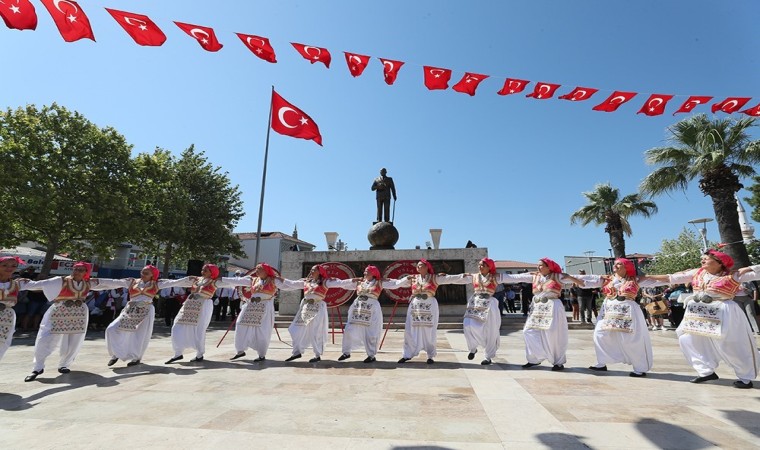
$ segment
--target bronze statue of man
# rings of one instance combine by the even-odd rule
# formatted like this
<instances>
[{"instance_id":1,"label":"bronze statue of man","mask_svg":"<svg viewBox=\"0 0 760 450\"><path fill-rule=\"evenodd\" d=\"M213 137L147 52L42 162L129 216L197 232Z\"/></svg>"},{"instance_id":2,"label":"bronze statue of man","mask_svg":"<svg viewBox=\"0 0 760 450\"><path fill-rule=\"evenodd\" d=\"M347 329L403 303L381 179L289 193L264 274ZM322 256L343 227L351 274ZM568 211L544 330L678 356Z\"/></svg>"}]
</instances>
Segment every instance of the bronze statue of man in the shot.
<instances>
[{"instance_id":1,"label":"bronze statue of man","mask_svg":"<svg viewBox=\"0 0 760 450\"><path fill-rule=\"evenodd\" d=\"M397 197L394 183L391 177L386 176L387 170L383 167L380 171L380 177L377 177L373 182L371 189L376 192L377 212L377 222L385 221L386 222L391 222L390 213L391 195L394 201L396 201Z\"/></svg>"}]
</instances>

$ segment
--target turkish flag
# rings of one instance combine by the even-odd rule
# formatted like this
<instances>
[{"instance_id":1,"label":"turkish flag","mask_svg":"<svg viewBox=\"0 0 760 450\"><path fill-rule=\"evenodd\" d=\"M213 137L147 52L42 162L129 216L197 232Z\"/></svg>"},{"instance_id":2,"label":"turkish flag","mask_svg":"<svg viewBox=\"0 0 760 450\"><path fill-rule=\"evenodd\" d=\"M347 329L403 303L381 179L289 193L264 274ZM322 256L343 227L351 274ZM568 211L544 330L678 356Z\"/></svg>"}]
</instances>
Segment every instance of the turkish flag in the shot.
<instances>
[{"instance_id":1,"label":"turkish flag","mask_svg":"<svg viewBox=\"0 0 760 450\"><path fill-rule=\"evenodd\" d=\"M251 52L258 57L271 63L277 63L275 52L268 39L260 36L250 35L239 33L236 34Z\"/></svg>"},{"instance_id":2,"label":"turkish flag","mask_svg":"<svg viewBox=\"0 0 760 450\"><path fill-rule=\"evenodd\" d=\"M577 87L568 93L558 97L559 99L563 99L573 101L581 101L589 99L593 95L598 91L598 89L583 87Z\"/></svg>"},{"instance_id":3,"label":"turkish flag","mask_svg":"<svg viewBox=\"0 0 760 450\"><path fill-rule=\"evenodd\" d=\"M760 104L757 105L751 108L742 111L740 112L750 116L756 116L754 117L760 116Z\"/></svg>"},{"instance_id":4,"label":"turkish flag","mask_svg":"<svg viewBox=\"0 0 760 450\"><path fill-rule=\"evenodd\" d=\"M203 49L212 52L216 52L223 48L223 44L219 43L215 34L213 28L174 21L174 23L187 34L196 40Z\"/></svg>"},{"instance_id":5,"label":"turkish flag","mask_svg":"<svg viewBox=\"0 0 760 450\"><path fill-rule=\"evenodd\" d=\"M561 86L558 84L545 83L539 82L534 87L534 91L531 93L526 95L526 97L530 97L538 99L547 99L552 97L557 89Z\"/></svg>"},{"instance_id":6,"label":"turkish flag","mask_svg":"<svg viewBox=\"0 0 760 450\"><path fill-rule=\"evenodd\" d=\"M477 88L481 81L489 77L488 75L476 74L467 72L459 82L452 87L453 90L459 92L468 94L473 97Z\"/></svg>"},{"instance_id":7,"label":"turkish flag","mask_svg":"<svg viewBox=\"0 0 760 450\"><path fill-rule=\"evenodd\" d=\"M302 57L308 60L313 64L318 61L323 63L328 69L331 62L331 55L329 51L325 48L315 47L297 43L291 43L291 44Z\"/></svg>"},{"instance_id":8,"label":"turkish flag","mask_svg":"<svg viewBox=\"0 0 760 450\"><path fill-rule=\"evenodd\" d=\"M678 110L672 114L674 115L678 113L684 113L691 112L696 106L700 104L704 104L712 100L713 96L690 96L682 105Z\"/></svg>"},{"instance_id":9,"label":"turkish flag","mask_svg":"<svg viewBox=\"0 0 760 450\"><path fill-rule=\"evenodd\" d=\"M301 139L314 140L317 144L322 145L322 138L317 125L308 115L295 106L288 102L273 90L272 97L272 105L271 126L273 130L281 134Z\"/></svg>"},{"instance_id":10,"label":"turkish flag","mask_svg":"<svg viewBox=\"0 0 760 450\"><path fill-rule=\"evenodd\" d=\"M75 1L71 0L40 0L52 17L61 35L66 42L73 42L85 38L95 41L93 32L87 16Z\"/></svg>"},{"instance_id":11,"label":"turkish flag","mask_svg":"<svg viewBox=\"0 0 760 450\"><path fill-rule=\"evenodd\" d=\"M720 111L730 114L737 111L747 104L752 97L730 97L719 103L716 103L711 106L711 109L713 113Z\"/></svg>"},{"instance_id":12,"label":"turkish flag","mask_svg":"<svg viewBox=\"0 0 760 450\"><path fill-rule=\"evenodd\" d=\"M6 0L0 2L0 15L8 28L20 30L35 30L37 25L37 17L35 9L29 0Z\"/></svg>"},{"instance_id":13,"label":"turkish flag","mask_svg":"<svg viewBox=\"0 0 760 450\"><path fill-rule=\"evenodd\" d=\"M666 106L669 101L673 98L673 95L652 94L649 98L637 113L638 114L643 113L649 116L654 116L663 114Z\"/></svg>"},{"instance_id":14,"label":"turkish flag","mask_svg":"<svg viewBox=\"0 0 760 450\"><path fill-rule=\"evenodd\" d=\"M451 77L452 73L451 69L446 69L428 66L423 66L424 76L424 85L430 90L440 90L448 88L448 83Z\"/></svg>"},{"instance_id":15,"label":"turkish flag","mask_svg":"<svg viewBox=\"0 0 760 450\"><path fill-rule=\"evenodd\" d=\"M387 85L393 85L397 77L399 70L404 63L404 62L394 60L379 58L383 65L384 71L384 78Z\"/></svg>"},{"instance_id":16,"label":"turkish flag","mask_svg":"<svg viewBox=\"0 0 760 450\"><path fill-rule=\"evenodd\" d=\"M506 95L515 94L523 91L527 85L531 81L509 78L507 78L501 90L496 93L499 95Z\"/></svg>"},{"instance_id":17,"label":"turkish flag","mask_svg":"<svg viewBox=\"0 0 760 450\"><path fill-rule=\"evenodd\" d=\"M353 77L357 77L361 75L367 66L369 62L370 57L368 56L346 52L344 52L349 71Z\"/></svg>"},{"instance_id":18,"label":"turkish flag","mask_svg":"<svg viewBox=\"0 0 760 450\"><path fill-rule=\"evenodd\" d=\"M114 18L137 44L143 46L161 46L166 40L166 36L158 26L147 16L128 12L105 8L110 15Z\"/></svg>"},{"instance_id":19,"label":"turkish flag","mask_svg":"<svg viewBox=\"0 0 760 450\"><path fill-rule=\"evenodd\" d=\"M619 106L629 101L638 94L634 92L630 92L614 91L606 100L598 105L595 106L591 109L598 111L609 112L613 112L617 110Z\"/></svg>"}]
</instances>

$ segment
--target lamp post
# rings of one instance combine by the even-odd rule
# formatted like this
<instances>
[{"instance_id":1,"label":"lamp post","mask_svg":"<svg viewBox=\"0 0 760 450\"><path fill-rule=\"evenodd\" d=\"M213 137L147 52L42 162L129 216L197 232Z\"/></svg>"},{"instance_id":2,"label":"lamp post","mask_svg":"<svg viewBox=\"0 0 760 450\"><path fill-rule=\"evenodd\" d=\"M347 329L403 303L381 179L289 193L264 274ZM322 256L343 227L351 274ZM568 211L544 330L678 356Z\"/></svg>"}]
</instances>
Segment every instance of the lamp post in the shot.
<instances>
[{"instance_id":1,"label":"lamp post","mask_svg":"<svg viewBox=\"0 0 760 450\"><path fill-rule=\"evenodd\" d=\"M584 254L588 257L590 269L590 274L592 275L594 274L593 269L592 257L595 252L596 251L585 251Z\"/></svg>"},{"instance_id":2,"label":"lamp post","mask_svg":"<svg viewBox=\"0 0 760 450\"><path fill-rule=\"evenodd\" d=\"M336 232L325 232L326 241L328 249L328 251L332 250L336 250L336 242L338 237L338 233Z\"/></svg>"},{"instance_id":3,"label":"lamp post","mask_svg":"<svg viewBox=\"0 0 760 450\"><path fill-rule=\"evenodd\" d=\"M700 234L702 239L703 244L702 253L706 252L708 245L706 236L707 234L706 223L714 220L711 218L702 218L698 219L694 219L687 222L692 224L697 230ZM698 223L702 225L702 229L697 227Z\"/></svg>"}]
</instances>

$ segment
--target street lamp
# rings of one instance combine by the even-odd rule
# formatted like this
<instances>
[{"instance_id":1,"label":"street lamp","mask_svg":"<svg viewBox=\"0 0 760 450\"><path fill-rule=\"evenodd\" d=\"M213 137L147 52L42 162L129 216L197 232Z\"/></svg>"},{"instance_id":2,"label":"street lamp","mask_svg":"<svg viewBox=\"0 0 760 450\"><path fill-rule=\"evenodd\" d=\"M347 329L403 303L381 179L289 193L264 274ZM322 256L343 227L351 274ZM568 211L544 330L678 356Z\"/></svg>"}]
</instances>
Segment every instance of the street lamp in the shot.
<instances>
[{"instance_id":1,"label":"street lamp","mask_svg":"<svg viewBox=\"0 0 760 450\"><path fill-rule=\"evenodd\" d=\"M590 274L592 275L594 274L593 270L592 257L595 252L596 251L585 251L584 254L588 257L590 269Z\"/></svg>"},{"instance_id":2,"label":"street lamp","mask_svg":"<svg viewBox=\"0 0 760 450\"><path fill-rule=\"evenodd\" d=\"M708 245L706 236L707 234L706 223L714 220L711 218L702 218L698 219L694 219L687 222L692 224L695 228L700 234L702 238L703 245L702 252L706 252ZM697 227L698 224L703 224L701 229Z\"/></svg>"}]
</instances>

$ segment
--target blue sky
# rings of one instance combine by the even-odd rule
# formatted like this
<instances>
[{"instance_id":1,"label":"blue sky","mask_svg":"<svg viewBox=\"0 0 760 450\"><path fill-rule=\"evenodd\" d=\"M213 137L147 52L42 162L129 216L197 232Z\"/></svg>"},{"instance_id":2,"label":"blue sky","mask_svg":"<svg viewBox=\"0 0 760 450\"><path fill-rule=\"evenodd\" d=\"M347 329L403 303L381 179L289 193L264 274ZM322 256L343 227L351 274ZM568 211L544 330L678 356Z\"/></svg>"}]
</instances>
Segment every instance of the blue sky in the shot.
<instances>
[{"instance_id":1,"label":"blue sky","mask_svg":"<svg viewBox=\"0 0 760 450\"><path fill-rule=\"evenodd\" d=\"M456 2L427 1L340 2L141 0L80 1L92 24L97 41L63 42L44 6L33 0L40 21L36 32L1 29L4 71L0 72L0 108L56 102L81 113L100 126L113 126L126 136L137 154L160 146L178 153L191 144L206 152L211 162L223 168L242 192L246 214L236 231L253 232L256 228L271 86L318 122L325 145L271 134L263 230L291 232L297 223L300 237L325 250L324 231L336 231L351 249L368 249L366 235L376 212L370 184L382 166L396 182L399 196L395 214L400 236L397 248L413 248L430 240L429 228L443 228L441 247L463 247L468 240L488 249L491 258L527 261L593 251L605 256L610 243L602 227L570 226L568 217L585 203L582 192L609 181L625 195L636 191L641 180L653 169L643 162L644 150L665 144L666 128L688 114L671 115L689 95L754 97L748 107L760 102L758 40L755 28L760 9L757 1L518 1ZM633 236L626 241L628 252L657 252L662 239L674 239L690 219L713 216L712 203L700 193L695 181L687 192L654 198L661 211L651 219L632 218ZM579 85L601 90L586 102L529 99L522 95L496 96L506 77L562 84L558 96ZM135 44L102 7L148 14L169 37L161 48L144 48ZM452 86L466 71L491 75L472 97L452 91L429 91L423 86L422 65L453 69ZM405 61L394 86L384 84L380 62L373 58L362 77L352 78L346 67L343 51ZM214 27L224 49L208 54L173 24L173 20ZM268 36L277 54L277 65L254 58L233 32ZM332 68L306 62L290 45L290 41L328 48L333 56ZM653 117L635 114L651 93L676 94L663 116ZM615 89L640 94L613 114L591 111ZM708 239L719 240L714 222L708 226Z\"/></svg>"}]
</instances>

